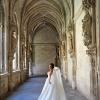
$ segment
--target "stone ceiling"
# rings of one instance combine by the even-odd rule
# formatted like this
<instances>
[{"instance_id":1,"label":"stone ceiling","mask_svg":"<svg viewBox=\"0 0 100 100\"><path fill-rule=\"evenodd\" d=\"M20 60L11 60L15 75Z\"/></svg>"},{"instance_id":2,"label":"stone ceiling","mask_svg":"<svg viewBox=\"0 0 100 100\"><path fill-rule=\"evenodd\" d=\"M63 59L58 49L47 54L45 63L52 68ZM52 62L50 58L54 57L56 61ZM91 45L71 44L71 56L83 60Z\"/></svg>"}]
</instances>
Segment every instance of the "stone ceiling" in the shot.
<instances>
[{"instance_id":1,"label":"stone ceiling","mask_svg":"<svg viewBox=\"0 0 100 100\"><path fill-rule=\"evenodd\" d=\"M22 17L23 18L22 23L26 25L28 27L28 31L30 32L33 31L33 32L42 25L45 25L43 24L48 23L48 25L54 26L57 30L59 32L61 32L63 28L65 28L66 21L66 17L68 12L67 13L68 9L68 4L67 0L25 0L24 3Z\"/></svg>"},{"instance_id":2,"label":"stone ceiling","mask_svg":"<svg viewBox=\"0 0 100 100\"><path fill-rule=\"evenodd\" d=\"M23 25L26 30L27 28L28 33L33 33L38 30L40 30L38 29L44 25L48 25L53 28L57 30L58 33L62 33L65 32L66 28L67 19L70 11L69 0L12 0L10 1L12 4L12 8L14 8L17 2L19 7L20 10L19 10L21 14L21 25L23 28ZM15 9L17 9L16 7Z\"/></svg>"}]
</instances>

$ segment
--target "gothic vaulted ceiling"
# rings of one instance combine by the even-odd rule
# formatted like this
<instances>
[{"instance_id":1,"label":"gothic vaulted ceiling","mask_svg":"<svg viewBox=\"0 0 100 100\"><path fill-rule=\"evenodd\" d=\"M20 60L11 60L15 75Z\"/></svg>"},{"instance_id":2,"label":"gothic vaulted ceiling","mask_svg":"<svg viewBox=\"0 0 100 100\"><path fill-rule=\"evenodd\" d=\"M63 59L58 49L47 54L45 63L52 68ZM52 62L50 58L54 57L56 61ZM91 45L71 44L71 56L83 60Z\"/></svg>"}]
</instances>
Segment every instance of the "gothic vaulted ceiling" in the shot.
<instances>
[{"instance_id":1,"label":"gothic vaulted ceiling","mask_svg":"<svg viewBox=\"0 0 100 100\"><path fill-rule=\"evenodd\" d=\"M20 3L21 5L21 25L25 27L25 29L26 27L29 33L33 33L43 25L50 25L50 27L52 27L56 29L58 33L60 33L64 32L66 25L66 21L67 23L66 19L68 15L70 9L68 3L68 1L66 0L19 0ZM18 0L12 0L13 5L15 3L17 2L15 1L19 1Z\"/></svg>"}]
</instances>

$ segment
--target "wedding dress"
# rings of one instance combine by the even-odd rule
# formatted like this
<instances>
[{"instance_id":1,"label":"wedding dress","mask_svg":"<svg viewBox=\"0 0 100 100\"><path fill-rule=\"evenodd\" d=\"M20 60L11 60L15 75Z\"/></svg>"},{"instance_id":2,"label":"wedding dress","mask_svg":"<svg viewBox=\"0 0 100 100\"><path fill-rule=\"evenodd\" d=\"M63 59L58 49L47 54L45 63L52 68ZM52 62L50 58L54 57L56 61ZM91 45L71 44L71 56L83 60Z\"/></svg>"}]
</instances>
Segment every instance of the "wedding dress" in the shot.
<instances>
[{"instance_id":1,"label":"wedding dress","mask_svg":"<svg viewBox=\"0 0 100 100\"><path fill-rule=\"evenodd\" d=\"M50 81L52 83L49 83L49 77L47 78L45 84L39 97L38 100L67 100L65 94L62 81L61 76L60 69L58 67L54 67L53 73L52 73Z\"/></svg>"}]
</instances>

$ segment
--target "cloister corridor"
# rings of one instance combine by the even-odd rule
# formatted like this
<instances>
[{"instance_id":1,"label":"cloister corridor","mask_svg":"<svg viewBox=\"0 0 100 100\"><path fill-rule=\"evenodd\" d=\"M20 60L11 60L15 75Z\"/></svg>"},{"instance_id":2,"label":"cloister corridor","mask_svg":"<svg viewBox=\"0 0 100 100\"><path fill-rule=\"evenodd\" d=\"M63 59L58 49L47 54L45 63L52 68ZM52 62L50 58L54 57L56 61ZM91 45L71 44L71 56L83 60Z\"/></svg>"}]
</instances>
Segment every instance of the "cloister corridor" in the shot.
<instances>
[{"instance_id":1,"label":"cloister corridor","mask_svg":"<svg viewBox=\"0 0 100 100\"><path fill-rule=\"evenodd\" d=\"M100 0L0 0L0 100L37 100L40 94L45 83L47 77L48 67L50 63L54 63L55 67L60 69L59 73L61 73L62 78L63 82L63 86L65 90L65 94L68 100L100 100ZM61 94L61 90L56 93ZM58 81L54 83L58 83Z\"/></svg>"}]
</instances>

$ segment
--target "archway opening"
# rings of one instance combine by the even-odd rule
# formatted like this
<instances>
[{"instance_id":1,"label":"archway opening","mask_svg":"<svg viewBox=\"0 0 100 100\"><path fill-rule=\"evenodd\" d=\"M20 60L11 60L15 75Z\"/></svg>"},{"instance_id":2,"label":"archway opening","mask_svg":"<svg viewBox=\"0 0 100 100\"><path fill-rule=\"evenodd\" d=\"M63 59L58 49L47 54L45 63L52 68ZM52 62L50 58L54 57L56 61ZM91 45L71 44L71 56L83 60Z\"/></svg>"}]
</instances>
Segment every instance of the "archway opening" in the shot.
<instances>
[{"instance_id":1,"label":"archway opening","mask_svg":"<svg viewBox=\"0 0 100 100\"><path fill-rule=\"evenodd\" d=\"M42 23L35 31L33 35L32 33L32 45L31 43L32 50L32 56L31 54L32 58L31 70L31 74L36 75L45 75L47 72L49 63L51 63L51 62L55 64L56 66L60 66L59 53L59 36L57 30L56 31L55 27L48 23Z\"/></svg>"}]
</instances>

